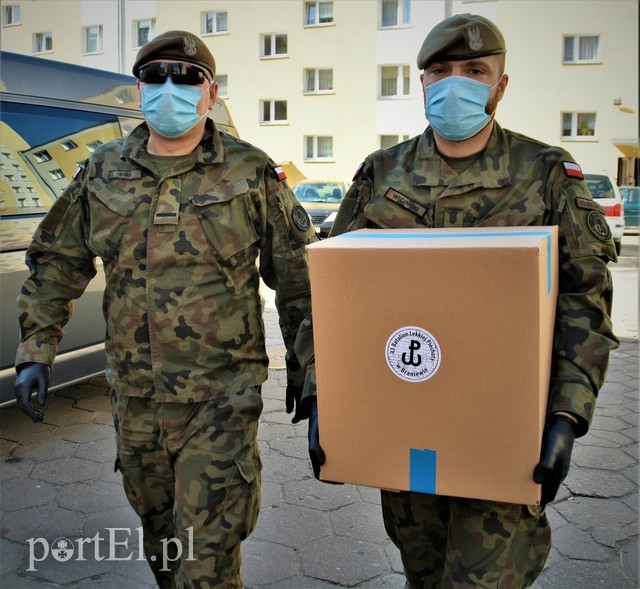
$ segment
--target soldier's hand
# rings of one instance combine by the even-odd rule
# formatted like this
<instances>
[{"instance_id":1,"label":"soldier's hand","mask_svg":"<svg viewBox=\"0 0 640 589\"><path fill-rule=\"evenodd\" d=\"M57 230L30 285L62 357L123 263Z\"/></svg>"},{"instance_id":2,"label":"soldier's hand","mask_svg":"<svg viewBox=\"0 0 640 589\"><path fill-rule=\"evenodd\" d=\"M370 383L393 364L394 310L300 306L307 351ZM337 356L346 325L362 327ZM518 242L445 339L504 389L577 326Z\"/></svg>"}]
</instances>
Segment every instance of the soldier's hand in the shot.
<instances>
[{"instance_id":1,"label":"soldier's hand","mask_svg":"<svg viewBox=\"0 0 640 589\"><path fill-rule=\"evenodd\" d=\"M541 506L546 505L554 499L562 482L565 478L569 471L571 455L576 433L576 425L569 416L554 414L547 419L543 436L540 461L534 470L533 477L535 482L542 485L542 491Z\"/></svg>"},{"instance_id":2,"label":"soldier's hand","mask_svg":"<svg viewBox=\"0 0 640 589\"><path fill-rule=\"evenodd\" d=\"M287 414L295 413L291 421L294 424L308 417L308 411L303 410L302 395L303 387L288 383L286 389L286 395L285 402Z\"/></svg>"},{"instance_id":3,"label":"soldier's hand","mask_svg":"<svg viewBox=\"0 0 640 589\"><path fill-rule=\"evenodd\" d=\"M45 405L47 396L49 380L49 366L39 363L32 363L21 366L18 370L18 375L16 379L14 387L17 403L21 410L35 422L42 421L44 414L42 410L31 403L31 397L33 390L37 391L36 399L38 404L42 407Z\"/></svg>"},{"instance_id":4,"label":"soldier's hand","mask_svg":"<svg viewBox=\"0 0 640 589\"><path fill-rule=\"evenodd\" d=\"M320 480L320 473L321 467L325 462L325 455L320 445L319 438L318 413L316 401L311 401L309 409L309 427L308 431L309 453L310 458L314 475L316 479Z\"/></svg>"}]
</instances>

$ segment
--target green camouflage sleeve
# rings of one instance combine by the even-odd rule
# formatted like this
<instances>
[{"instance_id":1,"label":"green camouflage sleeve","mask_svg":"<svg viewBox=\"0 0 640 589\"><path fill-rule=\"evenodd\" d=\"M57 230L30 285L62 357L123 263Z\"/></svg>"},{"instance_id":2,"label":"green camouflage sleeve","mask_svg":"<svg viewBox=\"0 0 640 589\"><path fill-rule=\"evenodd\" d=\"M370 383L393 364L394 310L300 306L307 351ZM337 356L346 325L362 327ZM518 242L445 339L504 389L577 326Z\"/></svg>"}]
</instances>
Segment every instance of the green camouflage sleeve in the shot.
<instances>
[{"instance_id":1,"label":"green camouflage sleeve","mask_svg":"<svg viewBox=\"0 0 640 589\"><path fill-rule=\"evenodd\" d=\"M17 302L21 339L16 356L16 367L25 363L36 362L52 366L59 342L64 334L63 328L71 316L73 299L79 298L96 273L94 258L85 244L83 229L83 209L80 198L81 184L75 179L55 202L38 227L26 254L26 261L31 273L21 289Z\"/></svg>"},{"instance_id":2,"label":"green camouflage sleeve","mask_svg":"<svg viewBox=\"0 0 640 589\"><path fill-rule=\"evenodd\" d=\"M287 380L290 385L302 388L305 378L306 366L300 363L294 350L294 344L297 333L303 321L311 313L311 301L308 256L306 246L318 239L307 213L297 200L286 182L278 179L277 174L272 171L276 166L272 163L273 167L266 171L267 226L261 245L260 262L260 271L265 284L276 291L275 301L279 316L279 322L286 349ZM312 348L304 353L312 355L313 340L307 344Z\"/></svg>"},{"instance_id":3,"label":"green camouflage sleeve","mask_svg":"<svg viewBox=\"0 0 640 589\"><path fill-rule=\"evenodd\" d=\"M612 330L611 314L613 293L612 279L607 264L617 259L611 233L601 208L592 198L583 180L567 178L561 164L552 173L549 185L553 192L551 201L556 203L556 221L560 228L559 257L559 288L554 339L554 353L549 394L549 412L566 411L576 415L580 421L578 435L585 435L593 416L597 397L606 375L610 350L618 348L619 342Z\"/></svg>"},{"instance_id":4,"label":"green camouflage sleeve","mask_svg":"<svg viewBox=\"0 0 640 589\"><path fill-rule=\"evenodd\" d=\"M340 206L338 213L331 230L330 237L336 236L365 227L367 220L364 214L364 208L371 198L373 182L370 176L372 169L369 157L365 162L361 164L354 178L353 184L351 185Z\"/></svg>"}]
</instances>

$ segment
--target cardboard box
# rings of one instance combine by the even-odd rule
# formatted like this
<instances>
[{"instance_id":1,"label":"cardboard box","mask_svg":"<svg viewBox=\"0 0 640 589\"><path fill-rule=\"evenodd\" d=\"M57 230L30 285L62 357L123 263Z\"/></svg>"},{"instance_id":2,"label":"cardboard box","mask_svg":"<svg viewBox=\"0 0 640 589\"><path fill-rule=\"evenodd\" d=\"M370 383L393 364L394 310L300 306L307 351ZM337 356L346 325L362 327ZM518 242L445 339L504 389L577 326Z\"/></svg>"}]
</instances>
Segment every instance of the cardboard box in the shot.
<instances>
[{"instance_id":1,"label":"cardboard box","mask_svg":"<svg viewBox=\"0 0 640 589\"><path fill-rule=\"evenodd\" d=\"M557 227L513 228L467 228L411 230L362 230L309 245L321 446L327 455L321 478L373 487L528 504L540 502L540 485L533 483L532 474L539 457L546 411L557 288Z\"/></svg>"}]
</instances>

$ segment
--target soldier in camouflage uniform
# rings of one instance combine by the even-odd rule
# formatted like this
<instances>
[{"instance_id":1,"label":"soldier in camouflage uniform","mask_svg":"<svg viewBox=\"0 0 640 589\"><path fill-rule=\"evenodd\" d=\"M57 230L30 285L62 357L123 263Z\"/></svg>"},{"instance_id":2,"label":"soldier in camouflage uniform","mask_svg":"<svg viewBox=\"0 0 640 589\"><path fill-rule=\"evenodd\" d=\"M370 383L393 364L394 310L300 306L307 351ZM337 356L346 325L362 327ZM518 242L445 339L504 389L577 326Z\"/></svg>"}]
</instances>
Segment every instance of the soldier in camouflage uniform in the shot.
<instances>
[{"instance_id":1,"label":"soldier in camouflage uniform","mask_svg":"<svg viewBox=\"0 0 640 589\"><path fill-rule=\"evenodd\" d=\"M501 128L493 118L498 101L502 98L509 78L504 73L505 47L503 37L494 24L480 16L457 15L438 24L426 38L418 56L430 126L421 135L386 150L373 152L360 168L334 222L332 236L363 228L486 227L559 225L560 243L560 276L548 410L540 461L531 476L542 485L542 505L519 505L406 492L382 492L383 517L387 533L400 550L409 589L482 587L508 589L530 586L542 570L550 547L551 533L544 506L553 499L568 470L574 438L585 434L593 416L597 395L607 372L609 352L619 345L611 325L612 282L606 263L617 260L614 245L601 208L593 201L578 166L568 152ZM311 459L317 476L324 460L317 429L317 413L314 407L309 425Z\"/></svg>"},{"instance_id":2,"label":"soldier in camouflage uniform","mask_svg":"<svg viewBox=\"0 0 640 589\"><path fill-rule=\"evenodd\" d=\"M141 49L132 70L138 79L145 121L128 136L97 148L41 223L26 254L31 273L18 299L22 340L17 353L16 397L20 406L33 420L42 420L42 411L29 400L35 388L40 406L45 403L49 371L73 304L95 274L94 257L103 259L106 281L103 308L107 324L106 347L118 452L117 466L122 472L127 497L143 523L145 554L161 588L241 587L240 544L254 530L260 505L261 467L256 435L262 407L261 386L269 373L259 289L260 276L274 291L287 353L288 384L285 403L295 422L301 418L300 396L305 375L294 355L293 342L301 321L311 310L306 244L316 240L309 218L286 184L283 171L260 150L217 129L205 114L215 106L215 60L201 39L185 31L170 31L155 38Z\"/></svg>"}]
</instances>

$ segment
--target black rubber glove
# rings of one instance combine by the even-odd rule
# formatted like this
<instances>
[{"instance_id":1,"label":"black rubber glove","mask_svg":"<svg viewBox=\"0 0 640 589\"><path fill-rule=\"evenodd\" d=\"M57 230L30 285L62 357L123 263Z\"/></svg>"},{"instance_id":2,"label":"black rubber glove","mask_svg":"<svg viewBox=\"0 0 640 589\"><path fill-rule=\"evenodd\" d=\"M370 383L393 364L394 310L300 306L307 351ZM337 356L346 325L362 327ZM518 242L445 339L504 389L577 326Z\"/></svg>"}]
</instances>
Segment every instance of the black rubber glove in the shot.
<instances>
[{"instance_id":1,"label":"black rubber glove","mask_svg":"<svg viewBox=\"0 0 640 589\"><path fill-rule=\"evenodd\" d=\"M14 387L17 403L21 410L35 422L42 421L44 414L42 410L31 403L31 395L34 390L37 390L36 401L42 408L45 404L48 390L49 376L49 366L39 363L32 363L21 366L18 370L18 375L16 379Z\"/></svg>"},{"instance_id":2,"label":"black rubber glove","mask_svg":"<svg viewBox=\"0 0 640 589\"><path fill-rule=\"evenodd\" d=\"M319 438L318 413L317 406L317 401L312 401L309 406L309 427L308 432L309 450L309 454L314 475L316 479L320 480L320 473L321 467L325 462L325 455L320 445Z\"/></svg>"},{"instance_id":3,"label":"black rubber glove","mask_svg":"<svg viewBox=\"0 0 640 589\"><path fill-rule=\"evenodd\" d=\"M285 397L286 413L288 414L295 413L291 421L294 424L308 417L303 409L302 398L302 387L288 383L286 389L286 399Z\"/></svg>"},{"instance_id":4,"label":"black rubber glove","mask_svg":"<svg viewBox=\"0 0 640 589\"><path fill-rule=\"evenodd\" d=\"M537 484L542 484L542 492L541 505L545 506L555 498L559 488L569 471L571 455L576 433L576 425L569 417L555 414L548 417L543 436L540 461L534 470L533 479Z\"/></svg>"}]
</instances>

